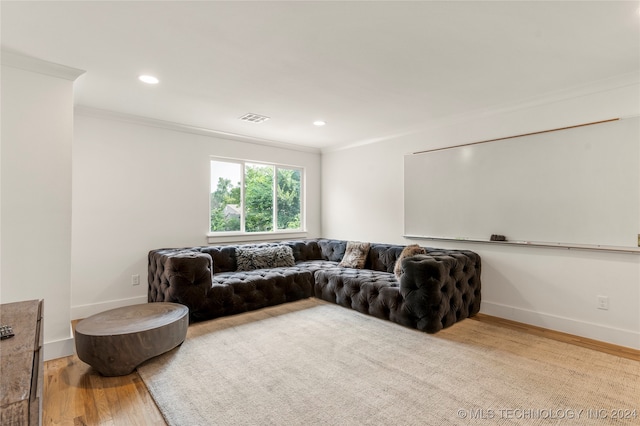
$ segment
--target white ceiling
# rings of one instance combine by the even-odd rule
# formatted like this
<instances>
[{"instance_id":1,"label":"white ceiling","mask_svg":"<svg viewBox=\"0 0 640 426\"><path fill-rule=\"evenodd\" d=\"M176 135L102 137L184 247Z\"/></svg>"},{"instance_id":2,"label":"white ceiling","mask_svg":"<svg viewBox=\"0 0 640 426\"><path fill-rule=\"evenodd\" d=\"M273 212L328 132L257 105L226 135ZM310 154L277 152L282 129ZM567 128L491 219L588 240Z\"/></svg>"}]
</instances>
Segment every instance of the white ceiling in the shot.
<instances>
[{"instance_id":1,"label":"white ceiling","mask_svg":"<svg viewBox=\"0 0 640 426\"><path fill-rule=\"evenodd\" d=\"M640 18L638 1L509 1L319 2L121 1L21 2L1 1L1 42L4 49L87 71L76 83L75 104L263 139L320 148L365 142L399 134L437 120L517 103L547 94L621 75L640 72ZM272 117L259 125L239 120L247 112ZM156 86L147 86L136 79L140 73L154 74L162 81ZM318 118L328 122L323 128L311 125Z\"/></svg>"}]
</instances>

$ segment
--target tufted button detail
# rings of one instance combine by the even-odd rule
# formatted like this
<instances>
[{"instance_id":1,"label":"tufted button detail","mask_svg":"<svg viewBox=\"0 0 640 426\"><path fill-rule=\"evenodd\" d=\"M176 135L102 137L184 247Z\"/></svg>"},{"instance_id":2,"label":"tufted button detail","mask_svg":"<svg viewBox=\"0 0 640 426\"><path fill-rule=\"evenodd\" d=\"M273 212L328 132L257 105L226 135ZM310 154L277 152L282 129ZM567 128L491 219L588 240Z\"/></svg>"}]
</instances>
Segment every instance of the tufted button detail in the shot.
<instances>
[{"instance_id":1,"label":"tufted button detail","mask_svg":"<svg viewBox=\"0 0 640 426\"><path fill-rule=\"evenodd\" d=\"M362 270L336 267L344 252L346 241L334 240L285 241L292 249L297 263L294 267L258 270L240 273L234 272L236 267L235 246L156 250L149 253L149 301L181 301L189 306L192 319L198 320L236 313L307 297L314 296L405 325L429 332L435 332L479 311L481 296L480 273L481 259L473 252L457 251L427 248L428 255L422 256L407 269L401 287L392 272L403 246L372 244L366 268ZM200 258L204 262L198 267L177 264L169 276L170 259L183 252L188 257Z\"/></svg>"}]
</instances>

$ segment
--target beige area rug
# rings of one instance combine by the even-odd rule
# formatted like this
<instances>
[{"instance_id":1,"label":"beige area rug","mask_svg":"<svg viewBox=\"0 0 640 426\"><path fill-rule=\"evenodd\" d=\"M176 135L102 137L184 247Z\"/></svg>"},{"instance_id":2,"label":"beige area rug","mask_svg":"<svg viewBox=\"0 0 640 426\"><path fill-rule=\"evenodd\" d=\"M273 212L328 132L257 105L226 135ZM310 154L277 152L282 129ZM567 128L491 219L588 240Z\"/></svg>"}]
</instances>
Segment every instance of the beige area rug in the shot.
<instances>
[{"instance_id":1,"label":"beige area rug","mask_svg":"<svg viewBox=\"0 0 640 426\"><path fill-rule=\"evenodd\" d=\"M179 347L140 366L138 370L169 425L179 426L216 425L372 425L549 424L575 425L640 424L640 363L587 349L471 320L465 320L433 336L315 299L301 301L191 325L185 342Z\"/></svg>"}]
</instances>

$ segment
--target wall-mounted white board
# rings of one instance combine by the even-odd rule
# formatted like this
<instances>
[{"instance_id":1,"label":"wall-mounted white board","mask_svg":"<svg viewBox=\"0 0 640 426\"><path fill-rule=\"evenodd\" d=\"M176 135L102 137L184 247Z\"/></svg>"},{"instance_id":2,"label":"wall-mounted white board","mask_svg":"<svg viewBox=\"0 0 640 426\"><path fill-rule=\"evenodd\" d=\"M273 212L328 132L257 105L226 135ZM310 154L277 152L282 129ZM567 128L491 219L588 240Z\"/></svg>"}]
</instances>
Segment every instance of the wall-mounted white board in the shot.
<instances>
[{"instance_id":1,"label":"wall-mounted white board","mask_svg":"<svg viewBox=\"0 0 640 426\"><path fill-rule=\"evenodd\" d=\"M493 233L505 235L509 241L539 242L601 246L637 247L640 228L640 118L634 117L608 122L525 136L405 155L404 172L404 202L405 236L438 237L487 241Z\"/></svg>"}]
</instances>

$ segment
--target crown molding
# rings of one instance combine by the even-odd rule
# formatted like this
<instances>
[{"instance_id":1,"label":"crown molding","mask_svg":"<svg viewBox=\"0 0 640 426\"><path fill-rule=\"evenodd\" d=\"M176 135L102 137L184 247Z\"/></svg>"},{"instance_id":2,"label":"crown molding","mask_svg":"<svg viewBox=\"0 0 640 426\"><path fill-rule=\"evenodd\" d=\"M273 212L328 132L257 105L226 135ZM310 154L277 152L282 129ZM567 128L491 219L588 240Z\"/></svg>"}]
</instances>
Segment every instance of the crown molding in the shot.
<instances>
[{"instance_id":1,"label":"crown molding","mask_svg":"<svg viewBox=\"0 0 640 426\"><path fill-rule=\"evenodd\" d=\"M320 149L318 148L292 144L226 132L162 120L145 117L103 109L80 105L75 105L75 113L79 115L96 118L112 120L151 127L160 128L180 132L210 137L219 138L270 147L316 154L320 154Z\"/></svg>"},{"instance_id":2,"label":"crown molding","mask_svg":"<svg viewBox=\"0 0 640 426\"><path fill-rule=\"evenodd\" d=\"M463 120L466 116L473 118L485 116L489 116L523 110L539 106L592 95L599 93L640 84L640 74L633 72L624 74L618 75L581 85L574 86L559 90L545 93L516 102L495 105L481 110L461 115ZM458 118L453 118L456 123L462 120Z\"/></svg>"},{"instance_id":3,"label":"crown molding","mask_svg":"<svg viewBox=\"0 0 640 426\"><path fill-rule=\"evenodd\" d=\"M546 93L516 102L506 103L435 119L417 127L405 129L395 134L364 140L354 141L350 143L329 146L321 150L322 153L336 152L390 140L403 136L420 133L429 129L457 125L482 118L524 110L544 105L549 105L554 103L622 88L640 85L640 74L633 72L611 77L586 84Z\"/></svg>"},{"instance_id":4,"label":"crown molding","mask_svg":"<svg viewBox=\"0 0 640 426\"><path fill-rule=\"evenodd\" d=\"M64 79L74 81L86 71L50 62L37 58L29 56L16 52L2 49L0 52L0 60L2 65L47 75Z\"/></svg>"}]
</instances>

